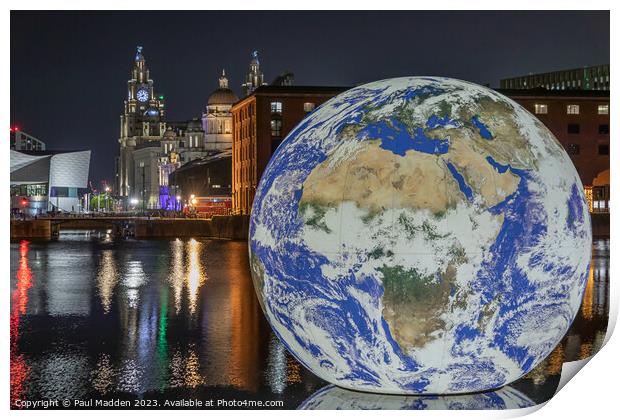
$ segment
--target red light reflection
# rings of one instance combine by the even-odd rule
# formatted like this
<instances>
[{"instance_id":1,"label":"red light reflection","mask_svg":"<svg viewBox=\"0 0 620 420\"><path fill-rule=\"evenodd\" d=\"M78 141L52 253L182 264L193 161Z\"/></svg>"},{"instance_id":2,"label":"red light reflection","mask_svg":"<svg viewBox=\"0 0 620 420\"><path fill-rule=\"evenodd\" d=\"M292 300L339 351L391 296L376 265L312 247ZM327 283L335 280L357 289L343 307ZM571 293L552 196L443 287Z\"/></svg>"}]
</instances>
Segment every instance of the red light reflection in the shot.
<instances>
[{"instance_id":1,"label":"red light reflection","mask_svg":"<svg viewBox=\"0 0 620 420\"><path fill-rule=\"evenodd\" d=\"M11 296L12 305L10 319L10 374L11 396L11 406L13 406L16 400L21 398L23 391L23 384L28 375L29 369L23 355L19 354L18 345L20 316L26 313L28 298L28 292L32 285L32 272L28 264L28 260L29 242L24 240L20 242L19 250L20 254L19 265L16 275L17 280L16 287Z\"/></svg>"}]
</instances>

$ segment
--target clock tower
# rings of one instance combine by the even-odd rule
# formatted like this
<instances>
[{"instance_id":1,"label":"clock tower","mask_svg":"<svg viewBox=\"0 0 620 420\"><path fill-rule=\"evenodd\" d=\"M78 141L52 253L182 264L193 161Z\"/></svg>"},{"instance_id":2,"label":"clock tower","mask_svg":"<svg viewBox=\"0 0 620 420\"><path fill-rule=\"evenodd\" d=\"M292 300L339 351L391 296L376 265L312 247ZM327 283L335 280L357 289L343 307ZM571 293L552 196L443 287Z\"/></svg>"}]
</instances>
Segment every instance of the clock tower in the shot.
<instances>
[{"instance_id":1,"label":"clock tower","mask_svg":"<svg viewBox=\"0 0 620 420\"><path fill-rule=\"evenodd\" d=\"M117 191L120 196L128 199L135 194L139 195L140 191L135 191L135 185L134 167L132 153L138 146L148 145L148 143L158 141L166 130L165 117L164 96L155 93L149 70L142 52L143 48L138 45L130 78L127 83L127 94L124 104L124 111L120 118L119 154L117 158Z\"/></svg>"}]
</instances>

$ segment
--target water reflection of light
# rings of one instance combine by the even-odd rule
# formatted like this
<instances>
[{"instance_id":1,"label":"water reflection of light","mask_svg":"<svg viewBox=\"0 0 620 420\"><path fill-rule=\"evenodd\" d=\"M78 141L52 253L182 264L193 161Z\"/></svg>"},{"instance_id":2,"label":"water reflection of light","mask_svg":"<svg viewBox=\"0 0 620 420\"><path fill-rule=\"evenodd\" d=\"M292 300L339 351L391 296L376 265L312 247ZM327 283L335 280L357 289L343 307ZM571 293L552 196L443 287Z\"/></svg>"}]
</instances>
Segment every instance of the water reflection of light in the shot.
<instances>
[{"instance_id":1,"label":"water reflection of light","mask_svg":"<svg viewBox=\"0 0 620 420\"><path fill-rule=\"evenodd\" d=\"M171 242L171 250L172 258L168 280L174 291L175 313L179 314L181 307L182 291L183 287L184 275L183 242L177 238L176 240Z\"/></svg>"},{"instance_id":2,"label":"water reflection of light","mask_svg":"<svg viewBox=\"0 0 620 420\"><path fill-rule=\"evenodd\" d=\"M118 390L126 392L131 392L135 393L139 391L140 385L140 379L142 376L142 369L135 360L129 359L123 362L120 372L118 384Z\"/></svg>"},{"instance_id":3,"label":"water reflection of light","mask_svg":"<svg viewBox=\"0 0 620 420\"><path fill-rule=\"evenodd\" d=\"M20 254L19 267L17 271L17 285L13 301L16 309L19 314L25 314L28 301L28 291L32 285L32 272L29 266L28 256L29 246L29 242L24 240L20 242Z\"/></svg>"},{"instance_id":4,"label":"water reflection of light","mask_svg":"<svg viewBox=\"0 0 620 420\"><path fill-rule=\"evenodd\" d=\"M28 259L29 245L28 241L22 240L19 246L20 258L18 263L19 267L16 274L17 281L15 289L12 294L12 309L10 317L10 372L11 404L22 397L23 393L24 383L28 377L29 373L29 368L23 355L19 353L18 345L20 316L26 314L28 299L28 292L32 285L32 273L30 268Z\"/></svg>"},{"instance_id":5,"label":"water reflection of light","mask_svg":"<svg viewBox=\"0 0 620 420\"><path fill-rule=\"evenodd\" d=\"M114 252L111 250L104 250L102 253L101 261L98 272L97 279L97 287L99 296L100 296L104 314L109 313L115 286L118 280L118 273L114 256Z\"/></svg>"},{"instance_id":6,"label":"water reflection of light","mask_svg":"<svg viewBox=\"0 0 620 420\"><path fill-rule=\"evenodd\" d=\"M40 387L43 398L57 399L76 399L81 397L84 389L91 383L89 358L83 349L65 349L62 351L57 351L46 356L41 362L37 385Z\"/></svg>"},{"instance_id":7,"label":"water reflection of light","mask_svg":"<svg viewBox=\"0 0 620 420\"><path fill-rule=\"evenodd\" d=\"M187 274L186 278L189 302L189 307L191 314L195 313L197 305L198 290L205 280L204 272L201 261L200 254L201 246L202 244L194 239L191 239L188 243Z\"/></svg>"},{"instance_id":8,"label":"water reflection of light","mask_svg":"<svg viewBox=\"0 0 620 420\"><path fill-rule=\"evenodd\" d=\"M127 289L126 293L128 300L128 304L130 308L136 308L139 300L139 287L143 285L146 281L146 275L142 267L142 262L134 260L127 263L127 269L122 281L122 283Z\"/></svg>"},{"instance_id":9,"label":"water reflection of light","mask_svg":"<svg viewBox=\"0 0 620 420\"><path fill-rule=\"evenodd\" d=\"M173 356L170 363L170 371L171 375L170 382L170 387L185 387L194 388L205 383L204 379L200 371L200 365L198 356L194 347L190 346L186 352L176 351Z\"/></svg>"},{"instance_id":10,"label":"water reflection of light","mask_svg":"<svg viewBox=\"0 0 620 420\"><path fill-rule=\"evenodd\" d=\"M587 320L592 320L593 304L593 300L594 278L594 267L591 263L590 266L586 287L584 293L582 305L582 316Z\"/></svg>"},{"instance_id":11,"label":"water reflection of light","mask_svg":"<svg viewBox=\"0 0 620 420\"><path fill-rule=\"evenodd\" d=\"M285 390L287 377L286 373L287 369L287 362L286 353L284 347L274 334L272 335L269 344L268 365L265 373L267 382L271 388L272 392L280 394Z\"/></svg>"},{"instance_id":12,"label":"water reflection of light","mask_svg":"<svg viewBox=\"0 0 620 420\"><path fill-rule=\"evenodd\" d=\"M110 360L110 356L106 354L101 354L93 372L92 384L93 388L103 395L113 390L115 383L117 374L116 370Z\"/></svg>"},{"instance_id":13,"label":"water reflection of light","mask_svg":"<svg viewBox=\"0 0 620 420\"><path fill-rule=\"evenodd\" d=\"M580 347L579 358L581 360L589 357L593 354L592 349L593 351L593 344L591 343L582 343Z\"/></svg>"}]
</instances>

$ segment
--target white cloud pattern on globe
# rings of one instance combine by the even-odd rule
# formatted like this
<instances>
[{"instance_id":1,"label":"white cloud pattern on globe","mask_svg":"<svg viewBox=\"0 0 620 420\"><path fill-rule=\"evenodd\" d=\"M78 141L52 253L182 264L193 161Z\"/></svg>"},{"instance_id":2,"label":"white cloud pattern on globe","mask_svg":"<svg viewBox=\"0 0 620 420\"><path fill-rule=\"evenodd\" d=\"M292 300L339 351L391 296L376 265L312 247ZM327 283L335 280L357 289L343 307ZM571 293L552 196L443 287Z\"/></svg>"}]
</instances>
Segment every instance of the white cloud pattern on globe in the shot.
<instances>
[{"instance_id":1,"label":"white cloud pattern on globe","mask_svg":"<svg viewBox=\"0 0 620 420\"><path fill-rule=\"evenodd\" d=\"M256 192L250 223L250 265L259 301L277 336L303 365L328 382L355 390L402 394L459 393L494 389L520 378L544 359L562 339L578 311L587 277L591 245L591 226L582 184L567 154L546 127L518 104L492 90L468 82L436 77L412 77L384 80L357 87L335 97L312 112L286 137L266 168Z\"/></svg>"}]
</instances>

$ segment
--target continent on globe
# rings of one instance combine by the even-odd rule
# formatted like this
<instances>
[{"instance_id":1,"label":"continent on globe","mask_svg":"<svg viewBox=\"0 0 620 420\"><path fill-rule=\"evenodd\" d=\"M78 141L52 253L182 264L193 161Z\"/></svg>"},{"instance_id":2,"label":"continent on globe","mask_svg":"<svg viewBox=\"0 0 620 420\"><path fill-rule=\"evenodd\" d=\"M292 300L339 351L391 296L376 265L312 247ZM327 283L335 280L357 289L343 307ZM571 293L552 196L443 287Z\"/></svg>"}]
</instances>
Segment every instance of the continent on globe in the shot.
<instances>
[{"instance_id":1,"label":"continent on globe","mask_svg":"<svg viewBox=\"0 0 620 420\"><path fill-rule=\"evenodd\" d=\"M250 265L259 302L277 336L301 363L324 380L349 389L394 394L451 394L495 389L516 380L531 370L553 350L569 328L581 303L590 260L591 226L582 186L569 157L551 133L537 119L513 101L492 90L467 82L433 76L382 80L352 89L323 104L308 116L287 136L272 158L258 186L250 220Z\"/></svg>"}]
</instances>

